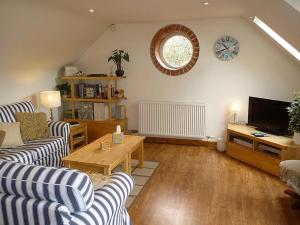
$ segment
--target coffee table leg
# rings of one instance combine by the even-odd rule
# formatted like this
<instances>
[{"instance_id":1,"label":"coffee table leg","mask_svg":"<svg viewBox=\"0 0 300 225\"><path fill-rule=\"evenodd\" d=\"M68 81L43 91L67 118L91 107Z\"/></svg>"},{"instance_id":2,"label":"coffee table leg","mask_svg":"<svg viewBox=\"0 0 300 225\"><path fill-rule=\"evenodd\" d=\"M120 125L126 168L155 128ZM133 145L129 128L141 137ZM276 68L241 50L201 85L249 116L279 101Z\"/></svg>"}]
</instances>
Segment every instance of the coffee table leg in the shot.
<instances>
[{"instance_id":1,"label":"coffee table leg","mask_svg":"<svg viewBox=\"0 0 300 225\"><path fill-rule=\"evenodd\" d=\"M128 156L128 174L131 175L131 163L132 165L131 158L131 153L129 153Z\"/></svg>"},{"instance_id":2,"label":"coffee table leg","mask_svg":"<svg viewBox=\"0 0 300 225\"><path fill-rule=\"evenodd\" d=\"M138 167L141 168L145 165L143 165L144 163L144 145L143 140L141 143L138 151L139 159Z\"/></svg>"},{"instance_id":3,"label":"coffee table leg","mask_svg":"<svg viewBox=\"0 0 300 225\"><path fill-rule=\"evenodd\" d=\"M69 168L71 168L70 163L68 161L64 161L64 167Z\"/></svg>"},{"instance_id":4,"label":"coffee table leg","mask_svg":"<svg viewBox=\"0 0 300 225\"><path fill-rule=\"evenodd\" d=\"M125 157L123 164L123 168L124 172L125 172L130 175L131 175L131 167L129 170L129 164L128 166L130 159L129 161L128 153Z\"/></svg>"},{"instance_id":5,"label":"coffee table leg","mask_svg":"<svg viewBox=\"0 0 300 225\"><path fill-rule=\"evenodd\" d=\"M108 167L104 167L104 175L106 176L110 176L111 174L111 169Z\"/></svg>"}]
</instances>

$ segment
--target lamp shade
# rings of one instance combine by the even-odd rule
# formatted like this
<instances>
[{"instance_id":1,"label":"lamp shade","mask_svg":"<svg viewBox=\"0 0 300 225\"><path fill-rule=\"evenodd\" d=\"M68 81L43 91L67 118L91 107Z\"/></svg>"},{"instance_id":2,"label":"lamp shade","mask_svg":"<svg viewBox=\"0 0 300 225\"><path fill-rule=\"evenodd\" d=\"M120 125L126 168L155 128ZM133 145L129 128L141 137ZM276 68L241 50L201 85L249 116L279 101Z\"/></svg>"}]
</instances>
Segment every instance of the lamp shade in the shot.
<instances>
[{"instance_id":1,"label":"lamp shade","mask_svg":"<svg viewBox=\"0 0 300 225\"><path fill-rule=\"evenodd\" d=\"M235 113L239 112L240 110L240 104L237 102L233 102L231 105L231 110Z\"/></svg>"},{"instance_id":2,"label":"lamp shade","mask_svg":"<svg viewBox=\"0 0 300 225\"><path fill-rule=\"evenodd\" d=\"M40 92L40 99L41 103L44 107L51 108L55 108L61 106L61 99L60 92L58 91L42 91L44 92Z\"/></svg>"}]
</instances>

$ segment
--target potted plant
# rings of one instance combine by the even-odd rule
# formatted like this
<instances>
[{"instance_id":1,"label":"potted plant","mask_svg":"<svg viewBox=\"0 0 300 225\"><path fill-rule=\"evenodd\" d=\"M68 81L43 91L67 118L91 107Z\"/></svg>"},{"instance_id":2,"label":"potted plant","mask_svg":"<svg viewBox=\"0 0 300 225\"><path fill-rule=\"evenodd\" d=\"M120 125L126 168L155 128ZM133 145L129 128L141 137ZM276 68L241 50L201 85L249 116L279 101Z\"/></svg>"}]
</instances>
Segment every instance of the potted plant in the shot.
<instances>
[{"instance_id":1,"label":"potted plant","mask_svg":"<svg viewBox=\"0 0 300 225\"><path fill-rule=\"evenodd\" d=\"M296 93L294 100L291 105L288 109L289 114L290 118L289 125L289 130L292 132L294 132L294 143L300 145L300 92Z\"/></svg>"},{"instance_id":2,"label":"potted plant","mask_svg":"<svg viewBox=\"0 0 300 225\"><path fill-rule=\"evenodd\" d=\"M117 70L115 72L117 76L122 76L124 75L124 71L122 67L122 62L124 61L129 62L129 56L128 52L123 51L125 50L121 50L115 49L117 50L112 51L112 55L108 58L108 62L112 61L116 64L117 68Z\"/></svg>"},{"instance_id":3,"label":"potted plant","mask_svg":"<svg viewBox=\"0 0 300 225\"><path fill-rule=\"evenodd\" d=\"M57 85L56 84L56 89L60 91L61 95L61 96L66 98L70 96L71 90L71 85L70 87L69 83L65 83Z\"/></svg>"}]
</instances>

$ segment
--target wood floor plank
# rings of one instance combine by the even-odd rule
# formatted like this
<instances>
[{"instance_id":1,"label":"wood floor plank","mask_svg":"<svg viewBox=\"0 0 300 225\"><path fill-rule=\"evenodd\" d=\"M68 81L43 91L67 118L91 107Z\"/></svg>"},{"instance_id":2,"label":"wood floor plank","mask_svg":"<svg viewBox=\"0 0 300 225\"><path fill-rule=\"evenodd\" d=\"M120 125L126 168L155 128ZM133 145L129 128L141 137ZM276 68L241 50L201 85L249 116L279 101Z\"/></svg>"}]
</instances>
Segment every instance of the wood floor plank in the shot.
<instances>
[{"instance_id":1,"label":"wood floor plank","mask_svg":"<svg viewBox=\"0 0 300 225\"><path fill-rule=\"evenodd\" d=\"M290 207L294 200L290 197L285 195L283 192L286 187L279 179L217 152L206 147L145 143L145 160L159 161L160 163L154 174L146 185L129 210L133 225L295 225L300 224L300 210L295 210Z\"/></svg>"}]
</instances>

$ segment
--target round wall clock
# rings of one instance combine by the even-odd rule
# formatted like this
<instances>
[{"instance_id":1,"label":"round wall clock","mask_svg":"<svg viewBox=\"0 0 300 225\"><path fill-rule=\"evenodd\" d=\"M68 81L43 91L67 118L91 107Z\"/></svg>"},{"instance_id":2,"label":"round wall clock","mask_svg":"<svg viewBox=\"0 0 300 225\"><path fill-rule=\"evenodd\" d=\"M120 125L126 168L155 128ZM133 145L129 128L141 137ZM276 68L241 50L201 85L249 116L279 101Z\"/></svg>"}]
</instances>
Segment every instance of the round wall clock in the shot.
<instances>
[{"instance_id":1,"label":"round wall clock","mask_svg":"<svg viewBox=\"0 0 300 225\"><path fill-rule=\"evenodd\" d=\"M227 61L231 60L237 56L239 52L239 43L234 37L230 36L223 36L217 40L214 47L214 51L217 58L223 61Z\"/></svg>"}]
</instances>

